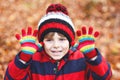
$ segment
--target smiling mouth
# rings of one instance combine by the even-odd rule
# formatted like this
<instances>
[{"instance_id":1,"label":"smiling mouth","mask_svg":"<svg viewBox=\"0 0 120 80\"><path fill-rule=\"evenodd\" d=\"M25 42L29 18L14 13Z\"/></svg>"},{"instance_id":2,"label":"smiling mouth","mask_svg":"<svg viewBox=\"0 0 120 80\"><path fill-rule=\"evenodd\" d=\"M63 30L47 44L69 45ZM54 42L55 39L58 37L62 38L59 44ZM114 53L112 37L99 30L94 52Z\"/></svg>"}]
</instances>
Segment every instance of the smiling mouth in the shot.
<instances>
[{"instance_id":1,"label":"smiling mouth","mask_svg":"<svg viewBox=\"0 0 120 80\"><path fill-rule=\"evenodd\" d=\"M61 51L50 51L53 53L59 53L63 51Z\"/></svg>"}]
</instances>

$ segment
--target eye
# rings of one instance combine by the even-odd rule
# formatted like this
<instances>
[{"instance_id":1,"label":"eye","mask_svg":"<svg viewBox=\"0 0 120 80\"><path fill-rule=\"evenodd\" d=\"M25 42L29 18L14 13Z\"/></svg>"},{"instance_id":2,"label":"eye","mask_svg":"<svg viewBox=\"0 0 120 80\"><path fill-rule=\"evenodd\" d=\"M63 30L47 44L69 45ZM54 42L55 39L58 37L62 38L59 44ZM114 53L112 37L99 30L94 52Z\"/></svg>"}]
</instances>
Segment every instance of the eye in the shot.
<instances>
[{"instance_id":1,"label":"eye","mask_svg":"<svg viewBox=\"0 0 120 80\"><path fill-rule=\"evenodd\" d=\"M53 40L51 39L45 39L45 41L49 42Z\"/></svg>"},{"instance_id":2,"label":"eye","mask_svg":"<svg viewBox=\"0 0 120 80\"><path fill-rule=\"evenodd\" d=\"M46 41L53 41L51 39L47 39Z\"/></svg>"},{"instance_id":3,"label":"eye","mask_svg":"<svg viewBox=\"0 0 120 80\"><path fill-rule=\"evenodd\" d=\"M58 40L63 41L68 40L65 38L61 38Z\"/></svg>"}]
</instances>

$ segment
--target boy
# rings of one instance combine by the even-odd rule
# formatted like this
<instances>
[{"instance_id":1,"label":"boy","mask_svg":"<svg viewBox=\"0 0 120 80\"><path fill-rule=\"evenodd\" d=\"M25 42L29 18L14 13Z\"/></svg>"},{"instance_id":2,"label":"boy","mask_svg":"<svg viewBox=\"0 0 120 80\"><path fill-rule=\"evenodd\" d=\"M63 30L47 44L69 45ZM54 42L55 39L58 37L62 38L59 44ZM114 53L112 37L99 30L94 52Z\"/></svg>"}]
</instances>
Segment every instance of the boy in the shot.
<instances>
[{"instance_id":1,"label":"boy","mask_svg":"<svg viewBox=\"0 0 120 80\"><path fill-rule=\"evenodd\" d=\"M86 27L82 27L82 30L78 30L77 33L78 39L78 43L75 43L75 33L74 26L71 20L68 15L68 13L66 9L63 5L59 4L51 4L47 9L46 14L40 21L38 25L39 28L38 31L36 29L32 34L32 28L28 26L28 31L26 32L23 28L21 37L18 33L16 37L20 42L21 46L21 50L15 58L8 66L4 80L110 80L111 75L111 71L110 66L105 60L100 53L95 47L95 39L99 34L100 33L96 31L93 35L93 29L91 26L87 32ZM36 44L36 37L38 33L38 38L39 44Z\"/></svg>"}]
</instances>

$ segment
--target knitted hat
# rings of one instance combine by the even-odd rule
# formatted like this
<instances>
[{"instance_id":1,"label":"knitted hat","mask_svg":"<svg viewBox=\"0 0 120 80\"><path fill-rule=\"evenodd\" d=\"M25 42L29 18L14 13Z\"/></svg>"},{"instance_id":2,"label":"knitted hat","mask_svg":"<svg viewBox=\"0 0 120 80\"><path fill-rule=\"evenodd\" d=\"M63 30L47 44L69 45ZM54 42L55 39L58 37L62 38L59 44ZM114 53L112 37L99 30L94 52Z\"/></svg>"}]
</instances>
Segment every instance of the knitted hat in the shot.
<instances>
[{"instance_id":1,"label":"knitted hat","mask_svg":"<svg viewBox=\"0 0 120 80\"><path fill-rule=\"evenodd\" d=\"M45 35L49 33L50 32L58 32L64 35L65 36L66 36L70 43L73 41L74 41L75 37L74 25L73 24L69 16L68 17L68 12L67 10L63 5L59 4L52 4L49 6L48 7L46 11L46 15L42 17L40 21L39 20L38 29L38 38L39 42L43 41Z\"/></svg>"}]
</instances>

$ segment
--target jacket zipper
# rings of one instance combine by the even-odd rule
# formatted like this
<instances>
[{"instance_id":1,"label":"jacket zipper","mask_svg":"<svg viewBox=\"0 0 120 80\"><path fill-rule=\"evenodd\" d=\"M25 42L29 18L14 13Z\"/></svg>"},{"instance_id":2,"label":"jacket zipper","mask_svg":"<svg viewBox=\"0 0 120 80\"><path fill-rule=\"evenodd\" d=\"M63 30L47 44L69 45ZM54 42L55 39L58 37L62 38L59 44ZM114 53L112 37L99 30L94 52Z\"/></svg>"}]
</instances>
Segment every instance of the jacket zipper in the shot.
<instances>
[{"instance_id":1,"label":"jacket zipper","mask_svg":"<svg viewBox=\"0 0 120 80\"><path fill-rule=\"evenodd\" d=\"M56 68L54 68L54 71L56 75L55 74L55 79L53 80L57 80L57 79L58 67L60 62L58 60L56 63Z\"/></svg>"}]
</instances>

